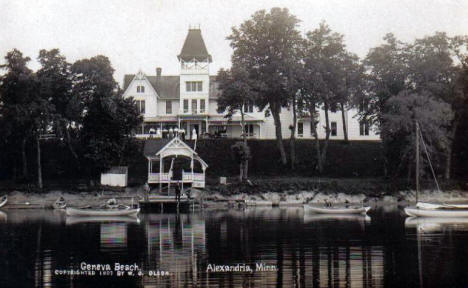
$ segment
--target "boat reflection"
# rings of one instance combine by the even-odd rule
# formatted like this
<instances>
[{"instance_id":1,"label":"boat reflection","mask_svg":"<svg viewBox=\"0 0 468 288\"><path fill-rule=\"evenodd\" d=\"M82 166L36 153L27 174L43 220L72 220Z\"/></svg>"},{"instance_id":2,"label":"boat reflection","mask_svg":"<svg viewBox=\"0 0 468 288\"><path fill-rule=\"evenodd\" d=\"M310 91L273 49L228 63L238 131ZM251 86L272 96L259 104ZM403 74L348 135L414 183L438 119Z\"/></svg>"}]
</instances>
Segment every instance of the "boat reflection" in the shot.
<instances>
[{"instance_id":1,"label":"boat reflection","mask_svg":"<svg viewBox=\"0 0 468 288\"><path fill-rule=\"evenodd\" d=\"M444 232L445 230L460 231L468 231L468 218L464 217L409 217L405 219L405 227L410 228L417 228L417 232L428 232L426 233L435 232Z\"/></svg>"},{"instance_id":2,"label":"boat reflection","mask_svg":"<svg viewBox=\"0 0 468 288\"><path fill-rule=\"evenodd\" d=\"M309 214L305 213L303 219L304 217L304 223L307 223L321 221L334 221L332 220L341 221L348 221L367 222L371 222L371 217L366 215L360 215L362 214L357 215L333 214Z\"/></svg>"},{"instance_id":3,"label":"boat reflection","mask_svg":"<svg viewBox=\"0 0 468 288\"><path fill-rule=\"evenodd\" d=\"M4 222L6 223L8 218L7 214L5 212L1 211L0 212L0 222Z\"/></svg>"},{"instance_id":4,"label":"boat reflection","mask_svg":"<svg viewBox=\"0 0 468 288\"><path fill-rule=\"evenodd\" d=\"M65 214L61 211L55 210L33 209L8 209L8 211L1 211L4 215L5 221L9 224L21 224L32 223L45 222L51 224L59 224L63 223L65 218Z\"/></svg>"},{"instance_id":5,"label":"boat reflection","mask_svg":"<svg viewBox=\"0 0 468 288\"><path fill-rule=\"evenodd\" d=\"M66 219L66 225L71 225L83 223L124 223L139 224L141 220L137 217L121 216L91 216L87 217L71 216L67 216Z\"/></svg>"}]
</instances>

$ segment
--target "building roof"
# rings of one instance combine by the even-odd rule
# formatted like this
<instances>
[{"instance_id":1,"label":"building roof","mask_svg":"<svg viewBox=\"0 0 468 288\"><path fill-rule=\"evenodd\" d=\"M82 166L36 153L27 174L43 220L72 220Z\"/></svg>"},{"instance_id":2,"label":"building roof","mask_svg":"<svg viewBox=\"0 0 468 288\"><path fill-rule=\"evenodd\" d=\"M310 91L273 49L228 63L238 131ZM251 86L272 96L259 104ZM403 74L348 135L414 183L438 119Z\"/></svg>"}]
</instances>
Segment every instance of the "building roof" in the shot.
<instances>
[{"instance_id":1,"label":"building roof","mask_svg":"<svg viewBox=\"0 0 468 288\"><path fill-rule=\"evenodd\" d=\"M170 155L183 155L188 153L189 157L193 157L193 158L200 162L203 167L208 167L207 163L201 159L197 152L193 150L193 143L188 143L182 140L178 136L173 138L153 139L149 139L145 141L144 150L144 156L148 158L158 158L162 156L160 155L166 150L172 150L176 149L176 150L180 151L176 153L173 151L168 154ZM179 154L182 148L186 153ZM162 157L167 157L167 155Z\"/></svg>"},{"instance_id":2,"label":"building roof","mask_svg":"<svg viewBox=\"0 0 468 288\"><path fill-rule=\"evenodd\" d=\"M180 91L180 76L145 76L148 80L159 96L160 98L165 99L179 99ZM124 91L126 90L131 82L135 76L134 74L128 74L124 76Z\"/></svg>"},{"instance_id":3,"label":"building roof","mask_svg":"<svg viewBox=\"0 0 468 288\"><path fill-rule=\"evenodd\" d=\"M171 99L178 100L180 97L180 76L145 76L158 94L161 99ZM218 83L216 83L216 76L210 76L209 99L217 99L220 93L218 89ZM136 74L128 74L124 76L124 80L123 91L127 90L128 87L134 78Z\"/></svg>"},{"instance_id":4,"label":"building roof","mask_svg":"<svg viewBox=\"0 0 468 288\"><path fill-rule=\"evenodd\" d=\"M198 61L204 61L208 60L210 63L212 60L211 56L208 52L201 34L201 30L199 29L190 29L185 40L183 47L178 57L179 60L190 61L194 59Z\"/></svg>"},{"instance_id":5,"label":"building roof","mask_svg":"<svg viewBox=\"0 0 468 288\"><path fill-rule=\"evenodd\" d=\"M156 154L158 152L172 140L173 139L163 138L161 139L149 139L145 141L144 149L143 153L145 157L154 157Z\"/></svg>"}]
</instances>

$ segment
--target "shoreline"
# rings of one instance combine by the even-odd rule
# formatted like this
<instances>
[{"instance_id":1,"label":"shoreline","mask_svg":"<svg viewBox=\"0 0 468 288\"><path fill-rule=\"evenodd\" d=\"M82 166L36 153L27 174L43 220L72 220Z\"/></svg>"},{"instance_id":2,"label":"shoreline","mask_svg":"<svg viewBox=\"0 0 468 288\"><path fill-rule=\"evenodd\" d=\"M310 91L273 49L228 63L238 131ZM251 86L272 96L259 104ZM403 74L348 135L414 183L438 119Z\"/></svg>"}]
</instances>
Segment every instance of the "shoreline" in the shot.
<instances>
[{"instance_id":1,"label":"shoreline","mask_svg":"<svg viewBox=\"0 0 468 288\"><path fill-rule=\"evenodd\" d=\"M306 204L319 204L328 202L332 204L355 203L366 203L372 205L415 203L415 191L409 190L401 191L391 194L369 195L364 193L352 194L340 192L334 192L314 190L308 191L259 192L251 193L227 194L209 187L205 190L191 189L190 196L199 204L206 208L226 208L258 206L256 207L297 207ZM54 202L60 197L64 197L70 206L76 206L99 205L111 198L116 198L118 202L125 205L136 204L144 198L145 193L143 187L125 188L124 191L99 191L72 193L58 190L51 191L40 194L15 191L7 194L9 203L0 209L29 209L33 208L44 209L51 209ZM451 190L440 192L433 190L424 190L420 192L419 200L429 202L468 202L468 191L456 190Z\"/></svg>"}]
</instances>

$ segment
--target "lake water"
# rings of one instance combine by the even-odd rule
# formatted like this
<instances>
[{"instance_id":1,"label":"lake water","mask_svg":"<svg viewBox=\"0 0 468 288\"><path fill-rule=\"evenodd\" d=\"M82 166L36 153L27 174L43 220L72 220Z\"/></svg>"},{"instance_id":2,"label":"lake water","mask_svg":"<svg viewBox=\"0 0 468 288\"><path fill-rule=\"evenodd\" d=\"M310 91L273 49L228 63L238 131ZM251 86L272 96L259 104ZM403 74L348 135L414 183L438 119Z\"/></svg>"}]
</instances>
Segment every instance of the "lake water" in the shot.
<instances>
[{"instance_id":1,"label":"lake water","mask_svg":"<svg viewBox=\"0 0 468 288\"><path fill-rule=\"evenodd\" d=\"M195 212L191 214L140 214L138 219L116 219L109 221L65 217L64 212L40 210L3 210L0 215L0 287L252 287L468 287L468 249L464 248L468 240L468 223L461 218L448 223L442 219L407 220L398 207L374 209L368 217L329 217L304 215L302 208L263 208L240 210ZM136 269L131 276L128 272L118 277L115 262L119 269ZM235 271L216 271L216 264ZM77 272L92 274L94 269L94 275L70 275ZM103 265L105 271L99 270L98 264Z\"/></svg>"}]
</instances>

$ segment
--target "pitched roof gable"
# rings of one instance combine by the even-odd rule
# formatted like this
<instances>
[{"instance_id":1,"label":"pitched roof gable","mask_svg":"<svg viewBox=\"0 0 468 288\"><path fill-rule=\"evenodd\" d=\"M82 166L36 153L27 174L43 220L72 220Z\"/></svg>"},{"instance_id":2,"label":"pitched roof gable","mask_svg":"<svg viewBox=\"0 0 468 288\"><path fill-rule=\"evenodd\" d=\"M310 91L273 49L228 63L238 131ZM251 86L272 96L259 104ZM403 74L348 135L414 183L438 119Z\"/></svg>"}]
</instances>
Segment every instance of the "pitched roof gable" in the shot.
<instances>
[{"instance_id":1,"label":"pitched roof gable","mask_svg":"<svg viewBox=\"0 0 468 288\"><path fill-rule=\"evenodd\" d=\"M161 99L180 99L180 76L145 76ZM216 76L210 76L209 99L215 99L219 96L220 92L218 89L218 85L216 82ZM126 91L130 84L133 80L136 74L128 74L124 76L124 81L123 90Z\"/></svg>"},{"instance_id":2,"label":"pitched roof gable","mask_svg":"<svg viewBox=\"0 0 468 288\"><path fill-rule=\"evenodd\" d=\"M179 99L180 95L180 76L145 76L150 83L153 88L161 99ZM133 80L135 76L134 74L129 74L124 76L124 81L123 90L126 91L130 84Z\"/></svg>"}]
</instances>

